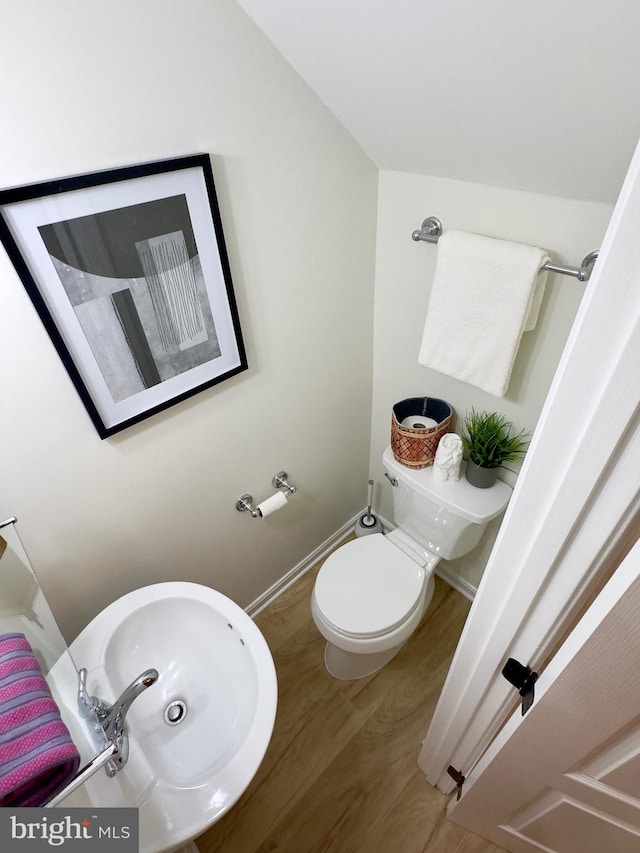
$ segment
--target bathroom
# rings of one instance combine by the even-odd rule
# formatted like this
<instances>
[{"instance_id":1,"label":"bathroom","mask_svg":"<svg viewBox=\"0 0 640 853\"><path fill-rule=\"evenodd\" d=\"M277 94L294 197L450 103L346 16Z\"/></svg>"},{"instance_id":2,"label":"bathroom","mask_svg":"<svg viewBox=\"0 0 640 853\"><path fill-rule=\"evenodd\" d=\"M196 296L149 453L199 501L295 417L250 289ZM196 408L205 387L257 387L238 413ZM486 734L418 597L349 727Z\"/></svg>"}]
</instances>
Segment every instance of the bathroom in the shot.
<instances>
[{"instance_id":1,"label":"bathroom","mask_svg":"<svg viewBox=\"0 0 640 853\"><path fill-rule=\"evenodd\" d=\"M434 247L411 242L410 235L427 215L436 214L448 228L477 231L548 248L559 260L572 265L601 243L615 201L565 197L377 168L233 0L185 0L177 16L172 2L114 2L95 8L76 0L47 3L30 0L5 11L2 56L5 78L13 82L0 93L5 126L0 185L5 187L201 151L210 152L250 369L102 442L5 254L1 255L0 341L4 398L0 435L4 449L0 516L18 515L23 540L66 637L71 640L100 609L132 588L165 580L189 580L212 586L247 608L289 572L300 566L364 507L367 477L376 479L375 506L384 517L391 516L391 496L379 460L388 441L390 407L396 400L419 393L448 399L457 413L495 405L494 398L418 366L417 352L436 255ZM523 343L508 396L499 405L518 426L533 429L580 302L582 285L558 276L548 289L537 330ZM287 507L262 523L234 510L237 496L247 491L265 497L274 473L284 467L300 491ZM453 582L468 596L477 587L491 543L452 568Z\"/></svg>"}]
</instances>

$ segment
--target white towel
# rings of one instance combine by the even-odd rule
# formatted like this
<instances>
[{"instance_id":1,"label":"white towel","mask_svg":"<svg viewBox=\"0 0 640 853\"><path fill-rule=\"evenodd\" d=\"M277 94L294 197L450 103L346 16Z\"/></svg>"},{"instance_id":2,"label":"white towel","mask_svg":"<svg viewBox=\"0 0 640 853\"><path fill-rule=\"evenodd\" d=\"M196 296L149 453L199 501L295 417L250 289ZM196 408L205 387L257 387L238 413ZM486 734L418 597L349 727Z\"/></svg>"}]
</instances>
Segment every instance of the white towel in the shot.
<instances>
[{"instance_id":1,"label":"white towel","mask_svg":"<svg viewBox=\"0 0 640 853\"><path fill-rule=\"evenodd\" d=\"M523 332L532 330L536 324L548 273L540 268L550 259L545 251L538 248L464 232L448 231L438 240L438 257L419 356L420 364L476 386L498 397L503 397L507 390L514 362Z\"/></svg>"}]
</instances>

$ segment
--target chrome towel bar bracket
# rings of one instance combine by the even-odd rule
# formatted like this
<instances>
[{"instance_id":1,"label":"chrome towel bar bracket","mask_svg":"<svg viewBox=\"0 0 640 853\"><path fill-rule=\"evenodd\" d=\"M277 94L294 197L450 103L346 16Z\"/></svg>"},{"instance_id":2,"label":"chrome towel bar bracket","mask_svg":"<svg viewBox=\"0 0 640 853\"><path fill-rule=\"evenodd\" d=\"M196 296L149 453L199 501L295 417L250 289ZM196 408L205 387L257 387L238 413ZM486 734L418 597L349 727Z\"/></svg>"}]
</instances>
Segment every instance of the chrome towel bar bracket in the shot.
<instances>
[{"instance_id":1,"label":"chrome towel bar bracket","mask_svg":"<svg viewBox=\"0 0 640 853\"><path fill-rule=\"evenodd\" d=\"M583 260L580 268L562 266L547 262L542 268L553 272L574 277L583 282L589 279L598 256L598 249L587 254ZM439 238L443 232L442 222L436 216L432 216L425 219L422 224L421 229L415 230L412 234L412 239L417 242L420 241L433 243L437 243Z\"/></svg>"},{"instance_id":2,"label":"chrome towel bar bracket","mask_svg":"<svg viewBox=\"0 0 640 853\"><path fill-rule=\"evenodd\" d=\"M436 216L431 216L424 220L420 230L417 230L412 233L412 239L415 241L422 241L436 243L443 232L443 227L441 222Z\"/></svg>"}]
</instances>

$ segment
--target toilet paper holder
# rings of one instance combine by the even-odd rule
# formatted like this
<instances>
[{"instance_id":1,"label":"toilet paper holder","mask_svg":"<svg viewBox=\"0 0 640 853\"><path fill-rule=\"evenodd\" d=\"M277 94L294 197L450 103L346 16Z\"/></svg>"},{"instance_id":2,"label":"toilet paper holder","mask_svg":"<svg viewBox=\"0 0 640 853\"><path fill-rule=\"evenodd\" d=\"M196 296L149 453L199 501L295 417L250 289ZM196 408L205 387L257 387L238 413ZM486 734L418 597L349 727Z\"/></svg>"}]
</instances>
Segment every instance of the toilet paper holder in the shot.
<instances>
[{"instance_id":1,"label":"toilet paper holder","mask_svg":"<svg viewBox=\"0 0 640 853\"><path fill-rule=\"evenodd\" d=\"M236 502L235 506L238 511L249 511L252 518L263 518L262 514L259 507L253 507L253 498L251 494L245 493L239 497ZM297 492L297 487L288 482L288 475L286 471L280 471L272 477L272 486L277 489L284 489L284 493L287 498Z\"/></svg>"},{"instance_id":2,"label":"toilet paper holder","mask_svg":"<svg viewBox=\"0 0 640 853\"><path fill-rule=\"evenodd\" d=\"M276 488L282 488L286 490L288 497L297 491L297 487L288 483L288 476L286 471L277 472L272 479L272 485Z\"/></svg>"}]
</instances>

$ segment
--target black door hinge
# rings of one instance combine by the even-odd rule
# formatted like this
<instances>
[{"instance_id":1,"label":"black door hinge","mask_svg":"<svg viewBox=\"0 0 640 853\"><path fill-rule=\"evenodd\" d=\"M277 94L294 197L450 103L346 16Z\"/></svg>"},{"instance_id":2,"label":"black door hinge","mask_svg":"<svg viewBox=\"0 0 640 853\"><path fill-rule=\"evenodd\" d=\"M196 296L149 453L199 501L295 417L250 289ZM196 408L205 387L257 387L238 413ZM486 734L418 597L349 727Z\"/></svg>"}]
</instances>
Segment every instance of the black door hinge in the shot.
<instances>
[{"instance_id":1,"label":"black door hinge","mask_svg":"<svg viewBox=\"0 0 640 853\"><path fill-rule=\"evenodd\" d=\"M534 702L534 685L538 678L538 674L529 667L510 657L502 670L502 674L508 682L517 688L522 699L522 715L526 714Z\"/></svg>"},{"instance_id":2,"label":"black door hinge","mask_svg":"<svg viewBox=\"0 0 640 853\"><path fill-rule=\"evenodd\" d=\"M447 771L448 775L453 778L456 784L457 788L457 792L456 801L460 800L463 785L466 777L459 771L455 769L452 765L449 765Z\"/></svg>"}]
</instances>

